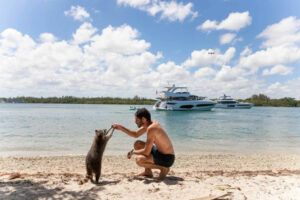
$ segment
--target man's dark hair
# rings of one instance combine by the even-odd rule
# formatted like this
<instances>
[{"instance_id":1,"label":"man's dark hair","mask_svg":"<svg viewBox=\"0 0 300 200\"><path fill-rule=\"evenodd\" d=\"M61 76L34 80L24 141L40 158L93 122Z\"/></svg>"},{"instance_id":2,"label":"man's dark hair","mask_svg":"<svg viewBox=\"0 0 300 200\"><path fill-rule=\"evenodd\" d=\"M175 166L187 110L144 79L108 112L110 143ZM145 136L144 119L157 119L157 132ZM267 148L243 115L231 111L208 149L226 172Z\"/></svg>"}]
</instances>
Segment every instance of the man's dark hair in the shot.
<instances>
[{"instance_id":1,"label":"man's dark hair","mask_svg":"<svg viewBox=\"0 0 300 200\"><path fill-rule=\"evenodd\" d=\"M136 117L140 119L142 119L142 117L145 117L148 122L151 122L151 115L149 111L145 108L140 108L142 109L137 110L135 114Z\"/></svg>"}]
</instances>

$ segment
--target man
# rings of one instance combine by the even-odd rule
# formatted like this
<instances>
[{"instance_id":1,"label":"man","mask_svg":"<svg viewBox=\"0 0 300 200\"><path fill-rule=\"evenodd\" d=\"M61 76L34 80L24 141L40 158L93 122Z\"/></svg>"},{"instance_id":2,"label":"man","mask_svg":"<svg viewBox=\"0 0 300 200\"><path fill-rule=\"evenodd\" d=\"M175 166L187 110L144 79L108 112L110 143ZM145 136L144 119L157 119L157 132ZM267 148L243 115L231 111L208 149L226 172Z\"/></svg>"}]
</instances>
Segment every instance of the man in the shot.
<instances>
[{"instance_id":1,"label":"man","mask_svg":"<svg viewBox=\"0 0 300 200\"><path fill-rule=\"evenodd\" d=\"M139 129L135 131L128 129L121 125L117 124L113 124L113 127L118 130L120 130L132 137L137 138L144 134L146 131L147 137L146 143L138 139L134 144L134 148L127 155L128 159L130 159L134 153L136 156L136 161L137 165L145 168L145 171L138 175L143 176L153 177L152 170L150 169L159 169L160 171L159 179L162 180L165 178L168 173L170 168L174 162L175 158L173 146L167 134L162 127L157 121L151 119L151 114L145 107L136 111L135 116L135 122Z\"/></svg>"}]
</instances>

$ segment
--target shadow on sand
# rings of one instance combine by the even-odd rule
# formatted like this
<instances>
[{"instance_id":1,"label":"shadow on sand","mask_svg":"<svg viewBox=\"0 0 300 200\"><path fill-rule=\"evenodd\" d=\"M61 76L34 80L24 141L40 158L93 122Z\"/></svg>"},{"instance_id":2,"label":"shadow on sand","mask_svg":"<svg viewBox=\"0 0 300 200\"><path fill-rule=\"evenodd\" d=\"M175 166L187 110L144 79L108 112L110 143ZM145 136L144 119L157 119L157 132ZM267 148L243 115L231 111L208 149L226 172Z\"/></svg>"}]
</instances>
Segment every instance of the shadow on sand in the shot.
<instances>
[{"instance_id":1,"label":"shadow on sand","mask_svg":"<svg viewBox=\"0 0 300 200\"><path fill-rule=\"evenodd\" d=\"M104 185L110 184L114 184L114 181L107 181L101 182L93 187L87 190L83 191L74 191L61 187L49 188L45 187L48 181L37 181L39 182L28 180L17 180L13 181L5 182L0 182L0 200L35 200L39 199L56 200L71 199L86 200L90 200L99 199L97 192L104 190ZM9 187L10 191L6 191L5 187Z\"/></svg>"},{"instance_id":2,"label":"shadow on sand","mask_svg":"<svg viewBox=\"0 0 300 200\"><path fill-rule=\"evenodd\" d=\"M85 189L77 191L72 190L72 187L56 186L55 188L51 182L49 186L49 180L34 181L32 180L25 179L21 180L11 180L7 182L0 182L0 200L36 200L41 199L54 200L74 199L79 200L87 200L102 199L99 196L99 192L105 190L105 185L114 185L118 184L121 180L105 180L101 181L93 186L89 189ZM143 181L144 184L159 183L163 182L168 185L175 185L184 180L184 179L179 177L173 176L168 176L163 180L161 181L156 178L151 178L135 176L128 178L128 181L131 182L136 180Z\"/></svg>"},{"instance_id":3,"label":"shadow on sand","mask_svg":"<svg viewBox=\"0 0 300 200\"><path fill-rule=\"evenodd\" d=\"M184 181L184 179L180 177L172 176L167 176L164 180L160 180L157 178L153 178L137 176L135 176L131 178L128 178L128 181L131 182L134 180L138 180L143 181L143 183L147 184L154 183L158 183L162 182L168 185L175 185L179 183L177 182Z\"/></svg>"},{"instance_id":4,"label":"shadow on sand","mask_svg":"<svg viewBox=\"0 0 300 200\"><path fill-rule=\"evenodd\" d=\"M114 185L120 182L122 180L119 180L115 181L101 181L98 183L93 182L94 184L98 186L102 186L107 185L114 184Z\"/></svg>"}]
</instances>

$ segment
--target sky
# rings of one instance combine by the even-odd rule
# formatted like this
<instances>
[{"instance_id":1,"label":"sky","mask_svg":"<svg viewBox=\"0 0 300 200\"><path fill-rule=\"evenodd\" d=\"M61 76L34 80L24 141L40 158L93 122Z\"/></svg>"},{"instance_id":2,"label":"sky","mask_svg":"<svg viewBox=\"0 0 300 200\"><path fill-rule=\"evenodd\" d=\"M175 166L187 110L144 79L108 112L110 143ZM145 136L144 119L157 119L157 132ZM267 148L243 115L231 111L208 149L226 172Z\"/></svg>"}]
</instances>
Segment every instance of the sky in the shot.
<instances>
[{"instance_id":1,"label":"sky","mask_svg":"<svg viewBox=\"0 0 300 200\"><path fill-rule=\"evenodd\" d=\"M0 0L0 97L32 96L37 97L65 96L88 97L132 97L136 95L149 98L156 98L156 92L169 85L186 86L192 94L216 99L224 94L237 98L248 98L255 94L264 94L272 98L292 97L300 100L300 0L193 0L43 0Z\"/></svg>"}]
</instances>

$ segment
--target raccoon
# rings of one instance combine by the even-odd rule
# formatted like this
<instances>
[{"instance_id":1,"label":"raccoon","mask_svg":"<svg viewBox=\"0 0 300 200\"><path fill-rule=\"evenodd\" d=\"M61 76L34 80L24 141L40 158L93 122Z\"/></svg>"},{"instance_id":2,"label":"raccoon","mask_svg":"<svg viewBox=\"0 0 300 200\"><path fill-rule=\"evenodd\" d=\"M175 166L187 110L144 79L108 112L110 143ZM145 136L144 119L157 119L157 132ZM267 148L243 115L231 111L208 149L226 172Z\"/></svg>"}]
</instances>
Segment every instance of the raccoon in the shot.
<instances>
[{"instance_id":1,"label":"raccoon","mask_svg":"<svg viewBox=\"0 0 300 200\"><path fill-rule=\"evenodd\" d=\"M83 184L90 180L93 182L93 174L95 174L95 183L98 183L101 174L102 160L103 154L107 143L112 136L115 129L111 127L108 131L106 129L100 130L95 130L95 135L93 143L86 157L86 162L85 160L86 168L86 175L85 179L81 180L78 184ZM112 131L109 135L109 133L112 128Z\"/></svg>"}]
</instances>

